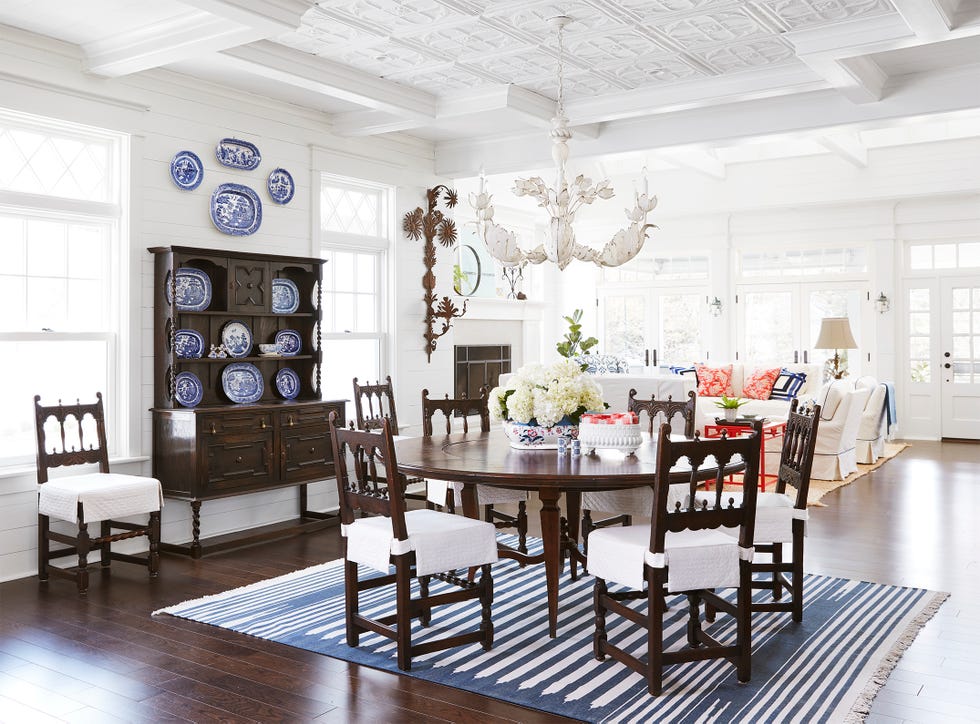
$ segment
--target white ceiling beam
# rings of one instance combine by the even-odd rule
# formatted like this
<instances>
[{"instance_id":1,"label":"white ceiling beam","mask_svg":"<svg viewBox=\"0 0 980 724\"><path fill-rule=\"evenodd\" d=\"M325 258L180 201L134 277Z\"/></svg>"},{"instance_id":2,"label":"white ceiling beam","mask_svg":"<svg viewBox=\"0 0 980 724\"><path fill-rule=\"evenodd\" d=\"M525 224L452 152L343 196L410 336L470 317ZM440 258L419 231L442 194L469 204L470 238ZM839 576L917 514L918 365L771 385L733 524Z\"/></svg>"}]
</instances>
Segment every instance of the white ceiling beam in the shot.
<instances>
[{"instance_id":1,"label":"white ceiling beam","mask_svg":"<svg viewBox=\"0 0 980 724\"><path fill-rule=\"evenodd\" d=\"M846 98L855 103L872 103L881 100L888 77L874 61L867 57L838 58L825 54L799 56L803 62Z\"/></svg>"},{"instance_id":2,"label":"white ceiling beam","mask_svg":"<svg viewBox=\"0 0 980 724\"><path fill-rule=\"evenodd\" d=\"M162 23L155 23L124 34L84 45L85 69L92 73L108 77L118 77L251 42L263 37L261 31L235 24L201 11L192 11Z\"/></svg>"},{"instance_id":3,"label":"white ceiling beam","mask_svg":"<svg viewBox=\"0 0 980 724\"><path fill-rule=\"evenodd\" d=\"M912 117L976 110L980 85L980 68L974 65L915 75L889 87L886 96L878 103L856 105L845 100L835 90L824 90L787 97L774 97L751 102L688 110L604 124L598 139L581 139L574 147L574 158L581 160L605 155L653 150L678 146L722 144L761 136L821 132L843 126L874 128ZM452 177L475 175L482 163L488 173L510 173L547 166L550 162L549 149L538 132L470 141L447 141L436 144L436 174Z\"/></svg>"},{"instance_id":4,"label":"white ceiling beam","mask_svg":"<svg viewBox=\"0 0 980 724\"><path fill-rule=\"evenodd\" d=\"M432 94L395 83L332 61L287 48L268 41L260 41L248 45L224 50L224 55L237 61L242 68L257 75L383 112L429 121L435 118L438 99Z\"/></svg>"},{"instance_id":5,"label":"white ceiling beam","mask_svg":"<svg viewBox=\"0 0 980 724\"><path fill-rule=\"evenodd\" d=\"M270 37L299 27L303 16L308 9L314 5L314 0L180 0L183 4L192 6L230 21L265 31L264 37Z\"/></svg>"},{"instance_id":6,"label":"white ceiling beam","mask_svg":"<svg viewBox=\"0 0 980 724\"><path fill-rule=\"evenodd\" d=\"M693 148L685 149L664 149L657 151L656 155L675 165L695 171L715 179L725 179L727 172L726 164L716 157L711 151Z\"/></svg>"},{"instance_id":7,"label":"white ceiling beam","mask_svg":"<svg viewBox=\"0 0 980 724\"><path fill-rule=\"evenodd\" d=\"M311 6L313 0L186 0L185 4L196 8L164 21L144 26L129 32L83 45L86 70L102 76L117 77L208 54L282 34L299 26L304 12Z\"/></svg>"},{"instance_id":8,"label":"white ceiling beam","mask_svg":"<svg viewBox=\"0 0 980 724\"><path fill-rule=\"evenodd\" d=\"M936 0L892 0L892 3L915 35L920 39L926 41L933 41L946 38L953 26L953 22L940 3Z\"/></svg>"},{"instance_id":9,"label":"white ceiling beam","mask_svg":"<svg viewBox=\"0 0 980 724\"><path fill-rule=\"evenodd\" d=\"M868 161L868 152L866 147L861 141L857 133L837 132L818 136L814 139L822 146L857 168L866 168Z\"/></svg>"}]
</instances>

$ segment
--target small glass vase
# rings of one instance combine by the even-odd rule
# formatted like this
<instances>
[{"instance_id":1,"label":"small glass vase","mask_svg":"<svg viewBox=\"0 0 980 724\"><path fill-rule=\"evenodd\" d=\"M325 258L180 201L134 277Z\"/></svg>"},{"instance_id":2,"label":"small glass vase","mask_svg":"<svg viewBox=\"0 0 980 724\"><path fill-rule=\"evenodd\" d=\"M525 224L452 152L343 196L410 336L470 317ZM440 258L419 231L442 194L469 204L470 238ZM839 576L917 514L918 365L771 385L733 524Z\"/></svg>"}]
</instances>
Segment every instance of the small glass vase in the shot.
<instances>
[{"instance_id":1,"label":"small glass vase","mask_svg":"<svg viewBox=\"0 0 980 724\"><path fill-rule=\"evenodd\" d=\"M553 425L548 427L539 425L533 418L529 423L522 423L511 420L503 420L501 424L512 448L526 450L540 450L557 449L559 437L567 440L578 439L579 429L577 425L572 424L570 419L566 416Z\"/></svg>"}]
</instances>

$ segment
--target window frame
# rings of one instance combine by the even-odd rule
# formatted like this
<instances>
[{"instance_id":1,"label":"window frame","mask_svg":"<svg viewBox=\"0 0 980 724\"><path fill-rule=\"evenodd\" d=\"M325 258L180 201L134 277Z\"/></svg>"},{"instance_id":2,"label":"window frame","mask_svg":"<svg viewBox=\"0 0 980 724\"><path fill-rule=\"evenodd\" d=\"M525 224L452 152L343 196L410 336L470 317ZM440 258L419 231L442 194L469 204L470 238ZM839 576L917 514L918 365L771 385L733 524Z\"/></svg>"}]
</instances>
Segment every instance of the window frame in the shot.
<instances>
[{"instance_id":1,"label":"window frame","mask_svg":"<svg viewBox=\"0 0 980 724\"><path fill-rule=\"evenodd\" d=\"M0 109L0 122L29 132L72 137L89 142L104 142L107 148L106 197L110 200L96 201L0 188L0 213L65 223L84 223L104 225L106 229L102 280L108 287L107 307L103 325L98 329L49 330L33 329L0 330L0 342L16 344L23 342L105 341L107 358L106 387L98 391L103 392L110 459L129 456L140 438L136 426L130 422L139 392L132 393L133 371L126 369L135 357L127 352L132 334L128 275L130 269L128 191L131 174L131 138L129 134L50 118ZM33 445L27 454L0 457L0 470L17 468L35 462L35 451ZM79 396L94 398L94 391L78 390ZM33 415L29 409L25 414L33 421ZM42 397L45 404L53 402Z\"/></svg>"}]
</instances>

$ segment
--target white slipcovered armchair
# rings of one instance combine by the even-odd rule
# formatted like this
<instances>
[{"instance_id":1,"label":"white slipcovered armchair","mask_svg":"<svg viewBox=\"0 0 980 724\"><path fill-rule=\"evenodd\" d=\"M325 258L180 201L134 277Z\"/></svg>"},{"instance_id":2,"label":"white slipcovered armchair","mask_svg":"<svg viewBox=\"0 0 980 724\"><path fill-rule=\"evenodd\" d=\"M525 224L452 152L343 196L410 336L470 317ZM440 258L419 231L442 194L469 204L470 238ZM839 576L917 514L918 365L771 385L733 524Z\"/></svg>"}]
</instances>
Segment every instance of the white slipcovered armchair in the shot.
<instances>
[{"instance_id":1,"label":"white slipcovered armchair","mask_svg":"<svg viewBox=\"0 0 980 724\"><path fill-rule=\"evenodd\" d=\"M885 438L887 432L886 415L887 394L885 385L872 376L865 376L858 379L855 383L855 388L863 388L868 389L869 395L862 414L856 437L856 458L858 463L865 464L872 464L883 454Z\"/></svg>"},{"instance_id":2,"label":"white slipcovered armchair","mask_svg":"<svg viewBox=\"0 0 980 724\"><path fill-rule=\"evenodd\" d=\"M867 387L855 388L852 382L845 380L835 380L825 385L817 402L821 405L821 416L811 474L811 478L829 480L843 479L857 470L857 433L870 391Z\"/></svg>"}]
</instances>

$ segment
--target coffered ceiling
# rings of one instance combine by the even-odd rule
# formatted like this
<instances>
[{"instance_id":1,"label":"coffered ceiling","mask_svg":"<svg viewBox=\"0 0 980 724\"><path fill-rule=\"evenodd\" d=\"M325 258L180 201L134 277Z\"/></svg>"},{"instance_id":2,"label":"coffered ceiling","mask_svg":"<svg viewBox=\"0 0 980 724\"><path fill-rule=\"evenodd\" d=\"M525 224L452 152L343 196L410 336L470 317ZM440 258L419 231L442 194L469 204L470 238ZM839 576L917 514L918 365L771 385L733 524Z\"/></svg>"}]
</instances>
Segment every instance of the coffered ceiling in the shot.
<instances>
[{"instance_id":1,"label":"coffered ceiling","mask_svg":"<svg viewBox=\"0 0 980 724\"><path fill-rule=\"evenodd\" d=\"M106 77L127 76L163 68L269 96L327 113L336 134L361 136L400 132L435 141L438 172L469 176L483 164L490 171L507 171L548 164L546 133L555 110L557 39L547 20L562 13L574 18L565 35L565 98L578 156L594 157L656 151L662 159L689 164L710 175L723 173L727 147L759 136L800 139L859 164L868 147L861 134L918 120L963 124L980 112L980 0L540 0L175 0L0 0L0 23L78 45L87 72Z\"/></svg>"}]
</instances>

